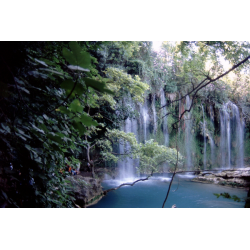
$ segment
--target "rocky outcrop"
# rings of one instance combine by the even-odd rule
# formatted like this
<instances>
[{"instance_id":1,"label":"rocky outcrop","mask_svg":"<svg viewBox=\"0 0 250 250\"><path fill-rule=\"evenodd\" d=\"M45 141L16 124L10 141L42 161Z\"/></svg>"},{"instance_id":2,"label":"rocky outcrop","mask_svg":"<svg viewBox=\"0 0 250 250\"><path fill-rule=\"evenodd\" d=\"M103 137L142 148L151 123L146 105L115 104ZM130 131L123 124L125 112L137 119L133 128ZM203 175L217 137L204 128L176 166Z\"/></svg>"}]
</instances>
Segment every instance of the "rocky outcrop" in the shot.
<instances>
[{"instance_id":1,"label":"rocky outcrop","mask_svg":"<svg viewBox=\"0 0 250 250\"><path fill-rule=\"evenodd\" d=\"M98 179L93 178L89 177L85 177L78 175L74 176L71 176L67 178L70 182L72 190L74 194L75 199L74 203L79 206L82 207L86 207L96 203L98 201L102 198L103 194L102 186L101 185L101 181Z\"/></svg>"},{"instance_id":2,"label":"rocky outcrop","mask_svg":"<svg viewBox=\"0 0 250 250\"><path fill-rule=\"evenodd\" d=\"M232 170L225 170L221 172L215 173L217 172L211 173L205 172L201 172L198 176L193 179L192 181L199 182L208 183L212 183L222 185L227 185L235 187L250 187L250 168L238 168L240 169Z\"/></svg>"}]
</instances>

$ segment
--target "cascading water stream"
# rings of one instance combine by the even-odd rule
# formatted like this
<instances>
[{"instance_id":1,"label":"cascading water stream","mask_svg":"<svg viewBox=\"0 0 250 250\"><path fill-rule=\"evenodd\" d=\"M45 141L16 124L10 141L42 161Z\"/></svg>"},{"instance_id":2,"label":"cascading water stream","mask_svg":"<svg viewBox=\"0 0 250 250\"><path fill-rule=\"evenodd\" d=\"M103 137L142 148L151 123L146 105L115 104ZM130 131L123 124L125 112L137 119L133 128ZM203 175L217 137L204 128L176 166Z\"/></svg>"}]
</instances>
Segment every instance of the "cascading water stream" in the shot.
<instances>
[{"instance_id":1,"label":"cascading water stream","mask_svg":"<svg viewBox=\"0 0 250 250\"><path fill-rule=\"evenodd\" d=\"M244 122L240 120L240 115L238 107L233 103L229 101L224 105L220 111L220 123L221 123L220 127L221 131L220 144L221 166L231 168L231 163L239 167L244 167ZM236 161L233 160L236 159Z\"/></svg>"},{"instance_id":2,"label":"cascading water stream","mask_svg":"<svg viewBox=\"0 0 250 250\"><path fill-rule=\"evenodd\" d=\"M211 152L211 161L213 167L215 163L215 144L213 138L213 133L212 135L210 132L209 137ZM209 108L210 114L210 121L213 129L214 127L214 114L212 106L210 104Z\"/></svg>"},{"instance_id":3,"label":"cascading water stream","mask_svg":"<svg viewBox=\"0 0 250 250\"><path fill-rule=\"evenodd\" d=\"M144 141L148 140L147 139L147 129L149 117L148 112L147 101L146 97L144 103L144 104L140 106L140 113L143 127L144 135Z\"/></svg>"},{"instance_id":4,"label":"cascading water stream","mask_svg":"<svg viewBox=\"0 0 250 250\"><path fill-rule=\"evenodd\" d=\"M241 119L239 110L237 106L231 102L224 104L220 110L220 144L219 148L220 156L220 163L222 168L230 168L231 166L244 167L244 123ZM134 133L138 142L143 142L151 137L149 127L149 112L148 103L146 97L143 105L137 107L130 97L127 97L123 102L134 110L139 110L140 114L140 120L128 118L126 120L121 128L121 129L127 133L132 132ZM215 160L216 150L216 146L213 139L214 135L213 133L214 123L214 114L211 106L209 107L210 119L210 123L206 121L204 106L202 106L203 124L203 153L204 151L203 159L204 169L207 169L207 163L211 163L213 167L217 161ZM195 159L192 154L193 146L192 125L192 117L191 112L186 112L185 116L184 147L183 153L186 157L185 164L187 169L192 169ZM120 180L130 179L131 180L135 178L135 168L139 163L139 159L134 159L126 157L118 162ZM169 138L167 122L167 108L165 107L161 109L162 125L162 132L164 136L164 142L162 138L162 144L169 147ZM154 135L156 130L155 124L157 124L157 115L155 109L155 96L153 96L151 105L154 123ZM119 152L123 154L130 149L130 145L127 143L124 144L120 143L119 148ZM166 105L166 98L163 88L160 92L160 102L161 106ZM186 100L185 109L189 109L191 104L189 96L186 96ZM209 142L211 150L211 162L207 154L207 142ZM168 166L163 165L164 169ZM138 128L139 122L140 121L140 127ZM209 141L206 140L208 136Z\"/></svg>"},{"instance_id":5,"label":"cascading water stream","mask_svg":"<svg viewBox=\"0 0 250 250\"><path fill-rule=\"evenodd\" d=\"M138 159L133 159L129 157L127 157L117 162L119 163L118 164L119 172L119 178L120 180L129 179L134 179L135 177L135 167L137 167L139 163ZM135 134L137 140L137 142L139 138L137 120L135 119L127 118L122 128L121 128L124 132L129 133L131 132ZM121 155L122 154L129 152L130 148L130 144L121 142L119 145L119 149ZM135 110L135 106L131 98L127 98L125 104L126 102Z\"/></svg>"},{"instance_id":6,"label":"cascading water stream","mask_svg":"<svg viewBox=\"0 0 250 250\"><path fill-rule=\"evenodd\" d=\"M230 132L230 114L228 110L228 107L230 103L228 103L224 105L220 111L221 132L221 159L222 167L226 167L230 168L231 164L231 160L230 162L231 157Z\"/></svg>"},{"instance_id":7,"label":"cascading water stream","mask_svg":"<svg viewBox=\"0 0 250 250\"><path fill-rule=\"evenodd\" d=\"M191 113L189 112L187 112L185 116L185 142L186 160L186 165L189 170L192 168L192 160L191 149L192 141L191 126L192 128ZM186 97L186 109L189 109L191 105L190 99L188 94Z\"/></svg>"},{"instance_id":8,"label":"cascading water stream","mask_svg":"<svg viewBox=\"0 0 250 250\"><path fill-rule=\"evenodd\" d=\"M203 128L204 142L203 157L204 157L203 161L204 165L204 169L206 169L206 128L205 121L204 108L202 104L203 119Z\"/></svg>"},{"instance_id":9,"label":"cascading water stream","mask_svg":"<svg viewBox=\"0 0 250 250\"><path fill-rule=\"evenodd\" d=\"M213 167L215 163L215 145L212 137L210 134L209 138L211 150L211 161Z\"/></svg>"},{"instance_id":10,"label":"cascading water stream","mask_svg":"<svg viewBox=\"0 0 250 250\"><path fill-rule=\"evenodd\" d=\"M162 121L163 128L164 140L164 144L165 146L169 146L169 137L168 130L167 117L166 113L167 115L167 108L165 107L163 108L162 108L162 112L163 122ZM165 93L163 89L161 89L160 95L161 103L161 107L162 107L167 104L166 103Z\"/></svg>"},{"instance_id":11,"label":"cascading water stream","mask_svg":"<svg viewBox=\"0 0 250 250\"><path fill-rule=\"evenodd\" d=\"M153 131L155 135L157 128L157 119L155 107L155 93L152 98L152 104L153 118Z\"/></svg>"}]
</instances>

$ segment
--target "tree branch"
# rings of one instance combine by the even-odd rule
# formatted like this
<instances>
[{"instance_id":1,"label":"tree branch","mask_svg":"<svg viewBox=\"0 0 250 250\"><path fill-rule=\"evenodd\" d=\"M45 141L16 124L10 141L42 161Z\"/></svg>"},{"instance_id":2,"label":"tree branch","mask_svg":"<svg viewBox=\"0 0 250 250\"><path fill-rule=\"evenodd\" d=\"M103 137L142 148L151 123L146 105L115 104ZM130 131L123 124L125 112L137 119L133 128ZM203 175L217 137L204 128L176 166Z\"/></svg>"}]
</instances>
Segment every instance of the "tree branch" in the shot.
<instances>
[{"instance_id":1,"label":"tree branch","mask_svg":"<svg viewBox=\"0 0 250 250\"><path fill-rule=\"evenodd\" d=\"M145 178L139 179L135 181L132 183L124 183L120 185L117 187L106 190L103 192L103 195L106 195L108 192L116 190L123 186L127 185L132 186L138 182L142 181L146 181L147 180L153 175L153 170L150 175Z\"/></svg>"},{"instance_id":2,"label":"tree branch","mask_svg":"<svg viewBox=\"0 0 250 250\"><path fill-rule=\"evenodd\" d=\"M176 173L177 168L178 164L178 159L179 155L178 150L178 136L176 136L176 143L177 157L175 167L175 169L170 182L166 196L162 206L163 209L164 207L166 202L170 191L173 180ZM179 130L180 122L178 128L177 132L179 135Z\"/></svg>"}]
</instances>

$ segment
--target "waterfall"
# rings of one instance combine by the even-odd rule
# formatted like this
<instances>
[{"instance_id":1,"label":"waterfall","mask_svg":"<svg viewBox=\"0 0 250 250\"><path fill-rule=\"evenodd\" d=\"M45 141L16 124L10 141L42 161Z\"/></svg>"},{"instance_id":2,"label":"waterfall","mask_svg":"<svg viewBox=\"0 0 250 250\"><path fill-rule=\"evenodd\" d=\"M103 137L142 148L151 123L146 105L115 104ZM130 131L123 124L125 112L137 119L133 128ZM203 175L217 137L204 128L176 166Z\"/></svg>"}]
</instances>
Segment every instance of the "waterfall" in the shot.
<instances>
[{"instance_id":1,"label":"waterfall","mask_svg":"<svg viewBox=\"0 0 250 250\"><path fill-rule=\"evenodd\" d=\"M204 169L206 169L206 128L205 121L204 108L202 104L203 119L203 128L204 142L203 156L204 158L203 163L204 161Z\"/></svg>"},{"instance_id":2,"label":"waterfall","mask_svg":"<svg viewBox=\"0 0 250 250\"><path fill-rule=\"evenodd\" d=\"M145 98L144 104L140 106L140 110L141 122L143 128L144 134L144 141L148 140L147 139L147 131L149 116L148 114L147 99Z\"/></svg>"},{"instance_id":3,"label":"waterfall","mask_svg":"<svg viewBox=\"0 0 250 250\"><path fill-rule=\"evenodd\" d=\"M192 141L191 126L192 128L191 113L189 112L188 111L185 115L185 142L186 160L186 165L188 169L191 169L192 165L192 160L191 151ZM186 97L186 109L189 109L191 104L190 99L188 94Z\"/></svg>"},{"instance_id":4,"label":"waterfall","mask_svg":"<svg viewBox=\"0 0 250 250\"><path fill-rule=\"evenodd\" d=\"M126 157L126 158L119 161L118 162L119 174L119 178L122 179L132 178L135 176L134 169L134 160L129 157ZM127 133L132 132L132 122L130 118L126 119L125 123L122 129L123 129L123 131ZM129 143L125 143L125 144L121 142L119 145L119 148L120 154L123 154L129 151L130 147Z\"/></svg>"},{"instance_id":5,"label":"waterfall","mask_svg":"<svg viewBox=\"0 0 250 250\"><path fill-rule=\"evenodd\" d=\"M244 167L244 122L237 106L233 102L228 102L219 110L220 126L220 143L219 147L220 163L221 167L226 168L230 168L231 166ZM152 94L151 107L149 101L145 98L144 103L137 106L136 105L130 96L124 98L123 105L130 106L131 109L140 111L140 119L127 118L120 129L127 133L131 132L134 133L138 142L144 142L150 138L157 138L154 135L150 134L150 109L154 123L154 134L156 135L157 115L155 107L155 102L156 96ZM211 163L212 167L216 162L215 158L216 154L216 146L213 139L214 121L214 112L211 104L208 108L208 112L210 113L210 121L206 120L205 111L205 107L201 104L203 119L202 129L203 137L203 161L204 169L206 169L207 163ZM194 163L197 163L198 159L194 158L195 147L194 146L192 126L192 112L186 112L184 117L185 121L183 128L184 130L184 140L182 153L185 155L185 163L186 169L191 170ZM136 178L136 168L139 164L139 159L133 159L129 157L123 157L123 159L118 161L119 175L120 180L130 179L131 180ZM167 107L161 109L162 124L161 129L161 143L166 146L169 146L168 122ZM129 143L119 143L119 152L123 154L130 149ZM161 107L166 105L166 98L164 90L160 89L160 101ZM189 109L191 104L191 100L187 94L185 101L185 109ZM207 143L210 143L211 155L211 162L207 154ZM163 164L164 171L168 168L167 164ZM181 112L184 110L184 105L180 105Z\"/></svg>"},{"instance_id":6,"label":"waterfall","mask_svg":"<svg viewBox=\"0 0 250 250\"><path fill-rule=\"evenodd\" d=\"M221 166L224 167L231 167L231 163L239 167L244 167L244 122L240 120L240 115L238 107L230 101L223 105L220 111L220 127L221 131L220 144ZM233 160L236 159L236 161Z\"/></svg>"},{"instance_id":7,"label":"waterfall","mask_svg":"<svg viewBox=\"0 0 250 250\"><path fill-rule=\"evenodd\" d=\"M119 177L119 179L123 180L126 179L134 179L135 177L135 167L137 167L139 163L139 159L133 159L129 157L126 157L118 161ZM137 141L139 140L138 128L137 119L127 118L121 129L122 130L127 133L131 132L135 134ZM130 144L128 143L123 144L125 143L120 142L119 146L119 150L120 154L123 154L130 150ZM135 109L135 105L131 99L132 98L129 98L124 101L125 104L126 102L134 109Z\"/></svg>"},{"instance_id":8,"label":"waterfall","mask_svg":"<svg viewBox=\"0 0 250 250\"><path fill-rule=\"evenodd\" d=\"M167 112L167 108L165 106L163 109L162 107L162 112L163 120L162 124L163 128L164 140L164 144L165 146L169 146L169 136L168 131L167 116L166 117ZM161 107L167 104L166 103L165 93L163 89L161 89L160 95L161 103Z\"/></svg>"},{"instance_id":9,"label":"waterfall","mask_svg":"<svg viewBox=\"0 0 250 250\"><path fill-rule=\"evenodd\" d=\"M153 132L155 135L157 128L157 119L155 107L155 94L153 94L152 97L152 104L153 118Z\"/></svg>"},{"instance_id":10,"label":"waterfall","mask_svg":"<svg viewBox=\"0 0 250 250\"><path fill-rule=\"evenodd\" d=\"M221 122L220 129L221 136L220 143L221 161L221 166L224 167L229 167L229 169L231 165L230 160L231 156L230 139L230 115L227 109L228 107L228 102L226 105L225 103L220 111L220 124Z\"/></svg>"},{"instance_id":11,"label":"waterfall","mask_svg":"<svg viewBox=\"0 0 250 250\"><path fill-rule=\"evenodd\" d=\"M215 144L213 140L213 134L209 134L209 138L211 151L211 163L213 167L215 163ZM210 114L210 121L213 129L214 127L214 114L212 106L210 104L209 108Z\"/></svg>"},{"instance_id":12,"label":"waterfall","mask_svg":"<svg viewBox=\"0 0 250 250\"><path fill-rule=\"evenodd\" d=\"M209 139L211 151L211 161L212 167L215 163L215 145L211 134L209 134Z\"/></svg>"}]
</instances>

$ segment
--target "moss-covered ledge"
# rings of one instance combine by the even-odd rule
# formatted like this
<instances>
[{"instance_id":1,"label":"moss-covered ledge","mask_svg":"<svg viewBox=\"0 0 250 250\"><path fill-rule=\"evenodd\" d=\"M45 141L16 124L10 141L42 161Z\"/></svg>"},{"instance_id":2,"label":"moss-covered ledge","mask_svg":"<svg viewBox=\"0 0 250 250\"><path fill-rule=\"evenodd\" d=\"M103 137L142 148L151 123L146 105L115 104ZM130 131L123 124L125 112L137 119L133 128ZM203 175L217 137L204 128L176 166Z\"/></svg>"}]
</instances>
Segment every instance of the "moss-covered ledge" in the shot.
<instances>
[{"instance_id":1,"label":"moss-covered ledge","mask_svg":"<svg viewBox=\"0 0 250 250\"><path fill-rule=\"evenodd\" d=\"M97 178L88 177L84 177L80 175L75 175L77 176L71 176L67 178L70 182L71 187L72 189L73 195L75 199L74 204L75 202L76 207L86 207L94 204L100 200L102 198L103 194L103 190L101 184L101 180Z\"/></svg>"}]
</instances>

